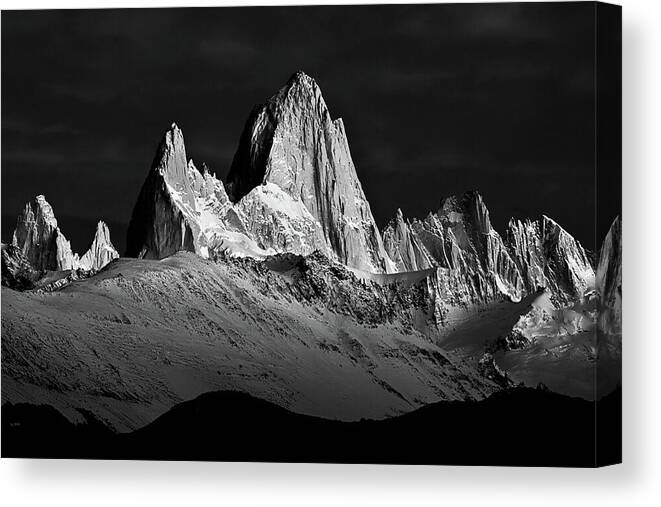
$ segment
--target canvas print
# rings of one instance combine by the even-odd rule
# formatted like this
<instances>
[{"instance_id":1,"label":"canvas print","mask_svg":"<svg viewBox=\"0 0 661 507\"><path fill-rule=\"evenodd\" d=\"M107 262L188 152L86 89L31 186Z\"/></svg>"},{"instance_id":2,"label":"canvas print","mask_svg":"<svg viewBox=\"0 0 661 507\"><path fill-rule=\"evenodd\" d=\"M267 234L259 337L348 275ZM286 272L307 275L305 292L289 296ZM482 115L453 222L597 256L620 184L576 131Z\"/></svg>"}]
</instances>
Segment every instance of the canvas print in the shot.
<instances>
[{"instance_id":1,"label":"canvas print","mask_svg":"<svg viewBox=\"0 0 661 507\"><path fill-rule=\"evenodd\" d=\"M622 249L621 188L621 8L603 3L536 3L2 11L2 457L593 467L621 460Z\"/></svg>"}]
</instances>

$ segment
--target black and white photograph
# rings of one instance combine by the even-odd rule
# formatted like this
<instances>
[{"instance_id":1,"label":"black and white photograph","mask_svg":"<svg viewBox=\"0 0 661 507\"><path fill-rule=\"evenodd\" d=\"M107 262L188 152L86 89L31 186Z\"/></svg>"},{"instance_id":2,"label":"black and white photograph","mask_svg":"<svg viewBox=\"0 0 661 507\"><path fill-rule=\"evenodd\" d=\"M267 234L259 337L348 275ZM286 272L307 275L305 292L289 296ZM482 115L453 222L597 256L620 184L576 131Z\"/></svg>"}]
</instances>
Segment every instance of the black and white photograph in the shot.
<instances>
[{"instance_id":1,"label":"black and white photograph","mask_svg":"<svg viewBox=\"0 0 661 507\"><path fill-rule=\"evenodd\" d=\"M622 461L622 9L599 1L477 4L325 5L182 8L2 10L2 358L2 457L133 460L583 467L613 465Z\"/></svg>"}]
</instances>

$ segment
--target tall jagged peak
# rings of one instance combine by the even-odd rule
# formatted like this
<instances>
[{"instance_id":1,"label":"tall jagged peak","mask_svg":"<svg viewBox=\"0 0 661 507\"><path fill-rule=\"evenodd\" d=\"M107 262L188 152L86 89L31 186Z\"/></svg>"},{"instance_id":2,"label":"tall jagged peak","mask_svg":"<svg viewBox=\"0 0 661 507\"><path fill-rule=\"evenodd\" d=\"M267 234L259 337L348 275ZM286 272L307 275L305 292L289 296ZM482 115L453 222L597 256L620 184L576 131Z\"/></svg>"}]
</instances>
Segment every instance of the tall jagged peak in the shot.
<instances>
[{"instance_id":1,"label":"tall jagged peak","mask_svg":"<svg viewBox=\"0 0 661 507\"><path fill-rule=\"evenodd\" d=\"M319 124L333 124L332 120L320 88L314 79L302 71L296 71L289 79L284 86L268 99L266 103L256 107L252 114L264 117L261 121L276 122L287 120L291 121L296 119L308 121ZM344 127L338 124L339 129Z\"/></svg>"},{"instance_id":2,"label":"tall jagged peak","mask_svg":"<svg viewBox=\"0 0 661 507\"><path fill-rule=\"evenodd\" d=\"M79 267L86 270L99 270L111 261L119 257L118 253L111 241L109 228L103 220L97 223L95 234L91 244L87 252L79 260Z\"/></svg>"},{"instance_id":3,"label":"tall jagged peak","mask_svg":"<svg viewBox=\"0 0 661 507\"><path fill-rule=\"evenodd\" d=\"M401 209L402 208L398 208L394 217L383 230L383 242L386 253L395 266L396 270L401 272L408 271L417 271L427 269L434 265L434 261L420 240L410 222L406 220Z\"/></svg>"},{"instance_id":4,"label":"tall jagged peak","mask_svg":"<svg viewBox=\"0 0 661 507\"><path fill-rule=\"evenodd\" d=\"M258 185L268 180L279 185L283 190L288 191L287 182L296 178L296 174L289 175L284 181L278 181L281 170L269 175L273 160L274 139L284 140L301 144L314 141L314 137L303 139L306 132L319 135L319 130L324 134L329 133L334 137L345 138L344 124L340 121L333 122L319 87L315 81L301 70L292 75L284 86L265 103L254 107L244 127L239 145L226 180L228 194L235 203ZM279 160L276 167L280 169L288 160ZM298 149L316 149L312 146L302 146Z\"/></svg>"},{"instance_id":5,"label":"tall jagged peak","mask_svg":"<svg viewBox=\"0 0 661 507\"><path fill-rule=\"evenodd\" d=\"M552 248L561 251L568 251L578 256L581 263L585 265L592 265L581 244L567 231L554 220L546 215L542 215L541 233L545 248Z\"/></svg>"},{"instance_id":6,"label":"tall jagged peak","mask_svg":"<svg viewBox=\"0 0 661 507\"><path fill-rule=\"evenodd\" d=\"M126 255L130 257L162 258L182 249L194 251L198 230L189 218L197 213L193 185L200 174L194 166L190 167L186 154L183 132L174 122L163 136L159 144L149 172L134 207L127 233Z\"/></svg>"},{"instance_id":7,"label":"tall jagged peak","mask_svg":"<svg viewBox=\"0 0 661 507\"><path fill-rule=\"evenodd\" d=\"M184 138L182 130L173 122L170 128L165 132L158 148L152 164L152 172L160 175L171 189L180 194L181 199L188 204L192 206L193 200L187 175L188 166Z\"/></svg>"},{"instance_id":8,"label":"tall jagged peak","mask_svg":"<svg viewBox=\"0 0 661 507\"><path fill-rule=\"evenodd\" d=\"M173 151L184 148L184 138L182 130L178 126L177 124L173 122L168 130L166 130L163 136L161 143L161 150L169 150Z\"/></svg>"},{"instance_id":9,"label":"tall jagged peak","mask_svg":"<svg viewBox=\"0 0 661 507\"><path fill-rule=\"evenodd\" d=\"M22 212L17 219L16 227L13 234L12 244L18 248L36 270L58 270L58 240L59 232L58 223L51 206L43 195L38 195L26 204Z\"/></svg>"},{"instance_id":10,"label":"tall jagged peak","mask_svg":"<svg viewBox=\"0 0 661 507\"><path fill-rule=\"evenodd\" d=\"M387 236L390 240L396 234L402 235L408 234L409 228L409 224L405 218L401 208L397 208L396 212L394 217L390 219L382 231L382 236L385 242ZM386 244L386 250L388 251L389 247ZM390 252L388 252L391 258Z\"/></svg>"},{"instance_id":11,"label":"tall jagged peak","mask_svg":"<svg viewBox=\"0 0 661 507\"><path fill-rule=\"evenodd\" d=\"M231 201L237 203L259 185L272 184L278 187L295 201L301 201L312 216L322 227L326 240L341 262L360 270L375 272L387 270L388 262L379 233L353 163L343 123L332 120L318 86L313 79L302 72L297 72L267 103L254 108L246 123L226 181L226 189Z\"/></svg>"},{"instance_id":12,"label":"tall jagged peak","mask_svg":"<svg viewBox=\"0 0 661 507\"><path fill-rule=\"evenodd\" d=\"M104 221L99 221L97 224L94 239L94 241L99 240L109 243L110 241L110 233L109 229L107 225Z\"/></svg>"},{"instance_id":13,"label":"tall jagged peak","mask_svg":"<svg viewBox=\"0 0 661 507\"><path fill-rule=\"evenodd\" d=\"M114 258L118 256L111 243L108 229L104 222L98 222L93 244L99 244L110 245L111 249L104 247L105 254L102 258L98 256L93 266L89 263L81 263L77 254L72 251L70 243L60 229L51 206L43 195L38 195L32 201L28 202L18 219L12 242L13 246L18 248L33 268L38 271L82 269L98 269Z\"/></svg>"}]
</instances>

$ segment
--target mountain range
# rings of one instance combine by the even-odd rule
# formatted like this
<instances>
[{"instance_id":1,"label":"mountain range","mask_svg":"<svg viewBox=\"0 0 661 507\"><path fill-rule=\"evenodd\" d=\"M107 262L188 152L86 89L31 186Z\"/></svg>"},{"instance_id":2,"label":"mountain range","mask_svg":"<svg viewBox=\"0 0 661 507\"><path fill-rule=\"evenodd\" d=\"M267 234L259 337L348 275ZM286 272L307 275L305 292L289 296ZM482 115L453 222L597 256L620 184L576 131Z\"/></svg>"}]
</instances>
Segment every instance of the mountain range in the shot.
<instances>
[{"instance_id":1,"label":"mountain range","mask_svg":"<svg viewBox=\"0 0 661 507\"><path fill-rule=\"evenodd\" d=\"M242 390L301 413L346 420L399 414L439 400L478 400L516 383L545 384L557 392L594 399L616 387L620 372L602 376L603 387L594 387L593 371L597 357L610 366L619 363L621 324L621 223L616 218L596 257L550 216L511 221L503 235L493 228L483 196L476 191L439 199L439 207L423 218L406 218L401 211L380 232L353 163L343 120L332 119L317 83L300 70L271 98L254 108L246 121L228 176L223 182L204 164L198 167L188 155L182 131L174 122L162 137L130 218L125 256L119 259L105 224L100 221L89 250L81 256L74 254L44 196L37 196L19 216L12 242L2 248L3 314L3 400L51 404L72 420L79 420L82 406L115 430L137 429L179 402L211 390ZM596 343L596 328L607 338Z\"/></svg>"}]
</instances>

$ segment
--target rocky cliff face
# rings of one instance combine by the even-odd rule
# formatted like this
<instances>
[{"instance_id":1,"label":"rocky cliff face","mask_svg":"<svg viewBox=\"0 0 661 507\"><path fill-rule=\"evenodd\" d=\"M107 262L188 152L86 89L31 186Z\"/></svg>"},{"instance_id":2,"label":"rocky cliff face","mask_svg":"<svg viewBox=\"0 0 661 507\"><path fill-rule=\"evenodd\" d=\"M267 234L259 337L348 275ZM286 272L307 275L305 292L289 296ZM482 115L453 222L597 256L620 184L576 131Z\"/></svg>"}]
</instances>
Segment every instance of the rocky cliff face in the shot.
<instances>
[{"instance_id":1,"label":"rocky cliff face","mask_svg":"<svg viewBox=\"0 0 661 507\"><path fill-rule=\"evenodd\" d=\"M573 237L558 224L544 215L540 221L510 221L508 233L508 237L512 252L523 278L527 291L532 292L540 288L549 288L558 304L565 304L582 296L585 292L594 287L594 270L584 249Z\"/></svg>"},{"instance_id":2,"label":"rocky cliff face","mask_svg":"<svg viewBox=\"0 0 661 507\"><path fill-rule=\"evenodd\" d=\"M411 230L411 224L405 220L401 209L398 209L396 216L386 227L383 232L383 241L386 252L392 261L397 272L414 271L429 269L437 264L422 243L415 232Z\"/></svg>"},{"instance_id":3,"label":"rocky cliff face","mask_svg":"<svg viewBox=\"0 0 661 507\"><path fill-rule=\"evenodd\" d=\"M51 271L82 270L90 271L100 269L112 260L119 256L111 242L109 230L103 222L99 222L95 236L89 251L84 254L82 259L72 251L70 243L60 229L51 206L43 195L39 195L33 200L27 203L23 211L17 220L11 247L3 250L3 281L5 280L4 273L9 273L9 266L24 267L26 262L35 273Z\"/></svg>"},{"instance_id":4,"label":"rocky cliff face","mask_svg":"<svg viewBox=\"0 0 661 507\"><path fill-rule=\"evenodd\" d=\"M373 273L393 271L394 267L384 249L381 237L355 171L341 120L332 120L316 82L300 71L266 104L255 109L249 118L227 180L227 187L206 169L199 171L187 157L183 133L174 123L162 140L133 212L127 238L127 256L160 259L180 250L192 251L204 257L213 257L221 253L260 258L278 253L308 254L318 251L352 268Z\"/></svg>"},{"instance_id":5,"label":"rocky cliff face","mask_svg":"<svg viewBox=\"0 0 661 507\"><path fill-rule=\"evenodd\" d=\"M78 268L89 271L91 270L95 271L99 270L113 260L120 256L110 240L110 232L105 222L99 220L96 230L94 238L87 252L79 259Z\"/></svg>"},{"instance_id":6,"label":"rocky cliff face","mask_svg":"<svg viewBox=\"0 0 661 507\"><path fill-rule=\"evenodd\" d=\"M554 221L545 216L539 221L511 221L505 240L492 228L488 210L480 194L473 191L458 197L454 196L444 199L438 212L428 214L424 220L406 221L400 211L384 230L384 244L389 255L399 271L412 271L434 267L435 272L431 279L431 290L436 291L440 314L445 314L450 307L480 304L504 298L515 301L544 289L548 290L557 307L561 307L579 299L594 286L594 271L582 246Z\"/></svg>"},{"instance_id":7,"label":"rocky cliff face","mask_svg":"<svg viewBox=\"0 0 661 507\"><path fill-rule=\"evenodd\" d=\"M622 233L621 220L618 216L612 224L602 245L596 275L596 286L600 296L599 327L604 332L612 334L621 334L622 316Z\"/></svg>"},{"instance_id":8,"label":"rocky cliff face","mask_svg":"<svg viewBox=\"0 0 661 507\"><path fill-rule=\"evenodd\" d=\"M384 272L392 269L369 205L357 176L350 152L343 122L339 119L332 119L319 88L313 79L299 70L284 87L265 104L255 108L247 121L227 181L228 193L234 202L238 202L258 185L273 184L294 200L303 204L310 214L321 226L325 242L340 261L350 267L369 272Z\"/></svg>"},{"instance_id":9,"label":"rocky cliff face","mask_svg":"<svg viewBox=\"0 0 661 507\"><path fill-rule=\"evenodd\" d=\"M423 269L430 266L436 267L435 283L439 297L451 305L484 303L493 299L506 297L513 301L519 301L525 292L521 276L506 244L491 225L488 210L478 192L468 192L460 197L450 197L443 200L438 213L431 213L423 220L414 220L408 227L400 214L383 233L388 252L401 270ZM390 248L395 243L398 249Z\"/></svg>"},{"instance_id":10,"label":"rocky cliff face","mask_svg":"<svg viewBox=\"0 0 661 507\"><path fill-rule=\"evenodd\" d=\"M300 201L293 198L276 185L268 183L255 187L236 203L231 201L222 182L204 165L200 172L192 160L187 161L183 133L174 123L164 136L134 209L127 237L127 256L152 259L161 259L181 250L194 252L203 257L213 257L222 253L260 258L282 252L288 252L306 255L316 250L330 254L321 226Z\"/></svg>"},{"instance_id":11,"label":"rocky cliff face","mask_svg":"<svg viewBox=\"0 0 661 507\"><path fill-rule=\"evenodd\" d=\"M136 257L161 259L181 250L189 250L209 259L225 254L262 259L281 252L307 256L316 251L356 271L375 274L429 270L429 285L441 308L481 304L503 298L515 301L544 288L549 290L559 305L573 301L594 285L594 273L583 247L547 216L536 222L511 222L506 240L493 228L486 205L478 191L443 199L439 210L422 220L406 220L400 210L384 230L382 239L357 176L341 120L332 119L316 81L298 71L278 93L253 110L247 121L225 185L204 166L201 172L187 156L182 132L174 123L163 138L137 202L129 227L127 255Z\"/></svg>"},{"instance_id":12,"label":"rocky cliff face","mask_svg":"<svg viewBox=\"0 0 661 507\"><path fill-rule=\"evenodd\" d=\"M472 191L464 194L461 198L453 197L444 199L437 214L441 225L445 229L449 245L451 267L467 280L477 278L476 291L482 299L489 299L494 294L502 294L514 301L519 301L524 293L520 276L511 256L501 237L492 227L488 210L479 192Z\"/></svg>"},{"instance_id":13,"label":"rocky cliff face","mask_svg":"<svg viewBox=\"0 0 661 507\"><path fill-rule=\"evenodd\" d=\"M157 150L151 169L138 197L129 225L127 236L126 256L151 259L160 259L181 250L198 251L204 245L199 245L199 225L195 216L195 201L187 174L188 165L184 143L183 134L176 124L172 124L171 128L166 132Z\"/></svg>"},{"instance_id":14,"label":"rocky cliff face","mask_svg":"<svg viewBox=\"0 0 661 507\"><path fill-rule=\"evenodd\" d=\"M18 248L34 269L39 270L51 270L66 269L61 267L61 263L67 264L72 261L66 257L71 251L58 251L62 246L66 250L66 242L58 227L52 208L43 195L38 195L35 199L27 203L18 219L11 244Z\"/></svg>"},{"instance_id":15,"label":"rocky cliff face","mask_svg":"<svg viewBox=\"0 0 661 507\"><path fill-rule=\"evenodd\" d=\"M2 243L1 253L2 285L18 290L25 290L32 289L39 277L39 273L32 266L20 248L14 245Z\"/></svg>"}]
</instances>

